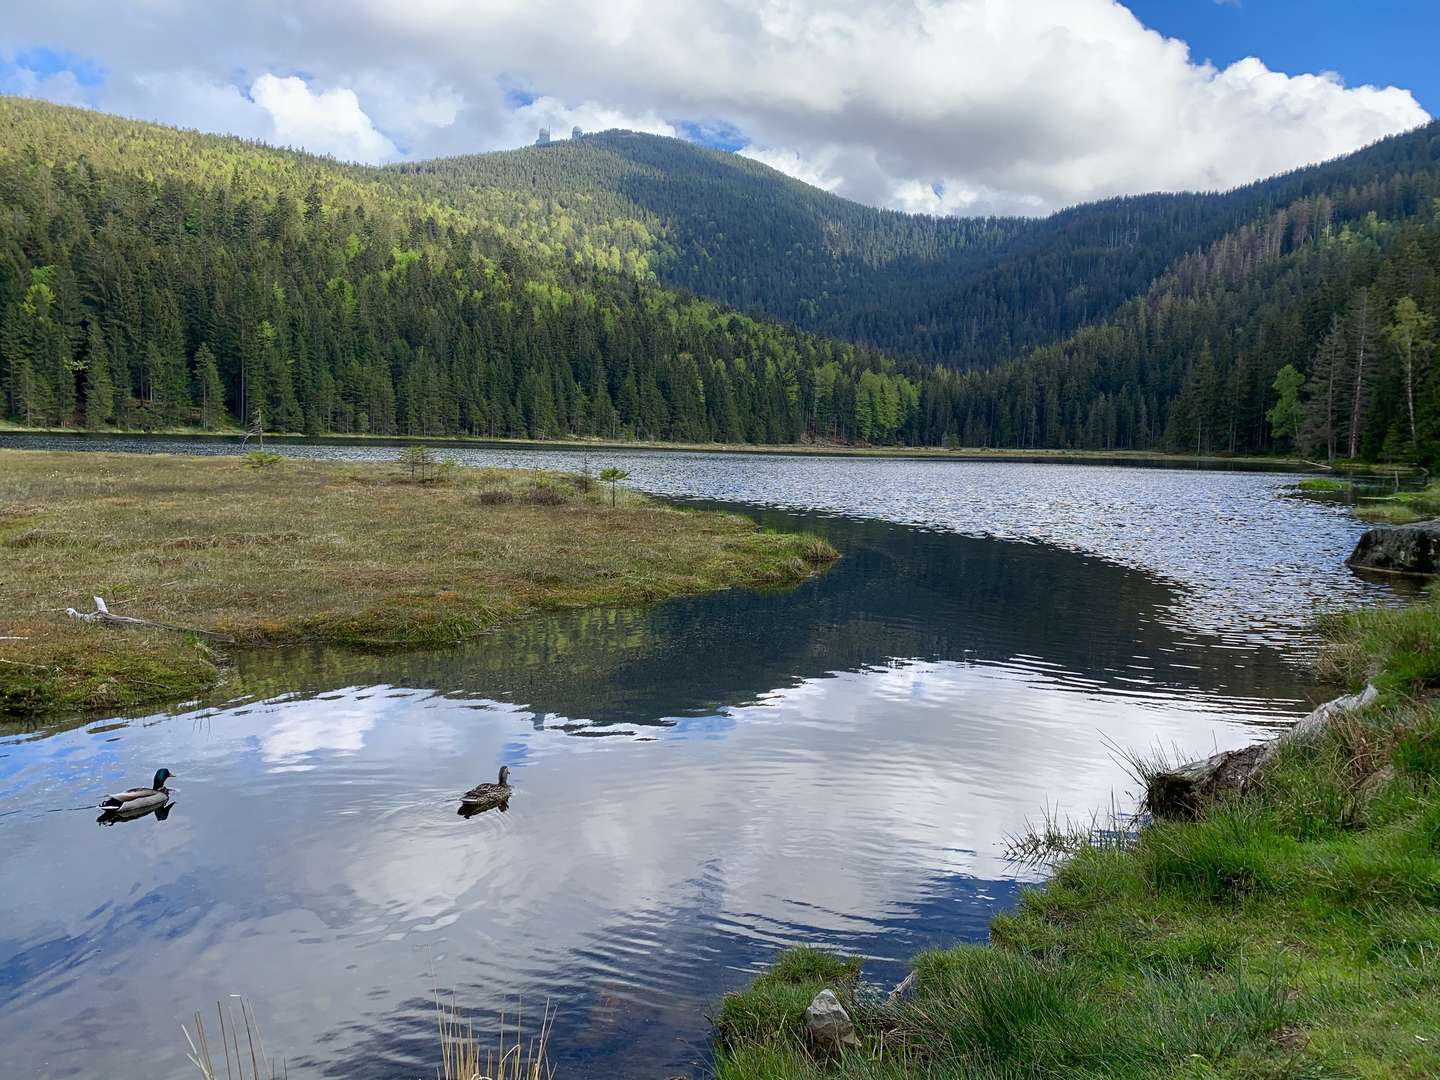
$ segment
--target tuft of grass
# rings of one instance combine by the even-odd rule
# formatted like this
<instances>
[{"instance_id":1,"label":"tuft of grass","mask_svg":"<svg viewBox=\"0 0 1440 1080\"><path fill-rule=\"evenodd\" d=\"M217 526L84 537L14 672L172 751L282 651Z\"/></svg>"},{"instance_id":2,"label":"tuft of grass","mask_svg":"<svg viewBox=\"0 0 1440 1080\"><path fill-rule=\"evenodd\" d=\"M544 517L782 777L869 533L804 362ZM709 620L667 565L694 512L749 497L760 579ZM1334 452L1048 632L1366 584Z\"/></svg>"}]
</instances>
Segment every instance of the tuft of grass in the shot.
<instances>
[{"instance_id":1,"label":"tuft of grass","mask_svg":"<svg viewBox=\"0 0 1440 1080\"><path fill-rule=\"evenodd\" d=\"M1309 477L1299 481L1297 487L1299 491L1307 493L1342 493L1348 489L1348 485L1338 480L1328 477Z\"/></svg>"},{"instance_id":2,"label":"tuft of grass","mask_svg":"<svg viewBox=\"0 0 1440 1080\"><path fill-rule=\"evenodd\" d=\"M266 1053L258 1024L251 1007L244 998L236 998L241 1014L237 1020L234 1004L216 1003L219 1031L220 1060L224 1062L224 1073L220 1072L202 1013L198 1009L193 1015L194 1032L181 1026L189 1048L187 1056L205 1080L257 1080L276 1080L286 1073Z\"/></svg>"},{"instance_id":3,"label":"tuft of grass","mask_svg":"<svg viewBox=\"0 0 1440 1080\"><path fill-rule=\"evenodd\" d=\"M828 986L844 1001L851 999L850 993L860 977L861 963L859 959L834 956L821 950L801 948L784 953L772 968L754 981L743 994L729 994L722 1000L715 1024L720 1040L737 1045L760 1038L777 1038L785 1040L803 1040L805 1028L804 1012L816 995Z\"/></svg>"},{"instance_id":4,"label":"tuft of grass","mask_svg":"<svg viewBox=\"0 0 1440 1080\"><path fill-rule=\"evenodd\" d=\"M555 1012L548 1002L542 1011L538 1032L525 1036L523 1007L517 1007L512 1024L503 1010L500 1015L494 1042L486 1041L462 1015L452 993L448 1003L437 992L435 1000L440 1062L436 1070L437 1080L550 1080L556 1073L547 1056ZM275 1080L288 1075L288 1066L268 1056L253 1008L243 997L237 997L234 1004L216 1003L219 1030L218 1055L200 1010L193 1013L193 1030L181 1025L188 1047L187 1057L205 1080Z\"/></svg>"},{"instance_id":5,"label":"tuft of grass","mask_svg":"<svg viewBox=\"0 0 1440 1080\"><path fill-rule=\"evenodd\" d=\"M523 1008L516 1008L513 1031L508 1025L506 1012L501 1012L494 1043L488 1042L476 1034L473 1023L462 1016L453 996L448 1004L436 995L437 1026L441 1053L441 1063L436 1072L437 1080L549 1080L556 1072L546 1058L555 1010L548 1004L543 1008L539 1031L527 1039L523 1026Z\"/></svg>"},{"instance_id":6,"label":"tuft of grass","mask_svg":"<svg viewBox=\"0 0 1440 1080\"><path fill-rule=\"evenodd\" d=\"M412 483L409 468L286 460L283 468L252 469L238 458L6 450L0 493L0 716L109 710L194 697L221 679L225 659L195 638L171 632L87 626L64 617L65 607L89 609L91 596L102 595L116 612L230 637L244 646L320 641L364 647L438 646L471 639L498 624L546 609L639 604L735 586L794 586L838 556L818 537L764 533L743 516L675 510L625 488L615 493L560 474L494 469L454 469L439 482Z\"/></svg>"}]
</instances>

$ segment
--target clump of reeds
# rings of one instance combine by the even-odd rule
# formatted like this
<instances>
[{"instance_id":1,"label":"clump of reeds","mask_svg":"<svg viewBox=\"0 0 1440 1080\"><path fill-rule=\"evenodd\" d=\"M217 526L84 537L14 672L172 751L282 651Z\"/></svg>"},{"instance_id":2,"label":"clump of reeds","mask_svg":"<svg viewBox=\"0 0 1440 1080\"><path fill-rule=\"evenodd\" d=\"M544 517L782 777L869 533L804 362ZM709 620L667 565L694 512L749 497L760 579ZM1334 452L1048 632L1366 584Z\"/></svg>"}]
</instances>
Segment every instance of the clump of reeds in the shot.
<instances>
[{"instance_id":1,"label":"clump of reeds","mask_svg":"<svg viewBox=\"0 0 1440 1080\"><path fill-rule=\"evenodd\" d=\"M497 1041L491 1045L477 1035L473 1022L463 1018L452 994L448 1004L436 993L436 1013L442 1063L436 1069L437 1080L551 1080L556 1072L547 1059L547 1049L555 1012L548 1002L542 1011L539 1032L526 1039L523 1028L523 1006L517 1007L511 1026L503 1009L499 1018ZM236 997L240 1014L237 1019L234 1004L217 1003L222 1066L218 1065L202 1012L194 1012L193 1027L181 1026L190 1050L187 1056L204 1080L280 1080L288 1075L288 1068L282 1060L279 1065L267 1055L253 1009L243 997Z\"/></svg>"},{"instance_id":2,"label":"clump of reeds","mask_svg":"<svg viewBox=\"0 0 1440 1080\"><path fill-rule=\"evenodd\" d=\"M448 1004L436 994L437 1025L441 1047L441 1064L436 1070L437 1080L547 1080L554 1076L554 1069L547 1060L546 1054L554 1013L548 1002L543 1010L539 1032L526 1040L523 1030L523 1007L517 1007L513 1029L508 1027L506 1013L501 1011L496 1044L489 1044L477 1035L473 1023L462 1016L452 994Z\"/></svg>"},{"instance_id":3,"label":"clump of reeds","mask_svg":"<svg viewBox=\"0 0 1440 1080\"><path fill-rule=\"evenodd\" d=\"M273 1080L289 1074L283 1063L280 1072L266 1053L258 1024L252 1009L244 997L238 999L241 1018L235 1017L234 1006L217 1002L220 1042L224 1064L223 1075L217 1068L202 1014L198 1009L194 1014L194 1034L186 1027L181 1027L191 1051L187 1055L205 1080L241 1080Z\"/></svg>"}]
</instances>

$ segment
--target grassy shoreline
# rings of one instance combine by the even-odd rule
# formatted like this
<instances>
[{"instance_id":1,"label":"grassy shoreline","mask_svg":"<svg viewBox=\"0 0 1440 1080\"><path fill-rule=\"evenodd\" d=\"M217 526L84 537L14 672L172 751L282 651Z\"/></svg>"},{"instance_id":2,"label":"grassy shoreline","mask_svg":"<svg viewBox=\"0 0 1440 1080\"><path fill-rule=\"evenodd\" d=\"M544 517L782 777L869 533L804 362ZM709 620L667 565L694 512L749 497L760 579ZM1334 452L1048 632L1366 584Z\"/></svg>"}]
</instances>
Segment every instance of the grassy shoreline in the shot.
<instances>
[{"instance_id":1,"label":"grassy shoreline","mask_svg":"<svg viewBox=\"0 0 1440 1080\"><path fill-rule=\"evenodd\" d=\"M0 475L0 715L27 716L115 709L186 699L217 685L224 672L223 641L247 646L316 641L364 647L420 647L457 643L535 611L647 603L734 586L781 586L799 582L837 557L832 547L816 537L763 532L742 516L677 510L621 487L612 510L610 489L572 474L457 468L421 484L395 464L337 464L285 459L260 467L236 457L5 450ZM65 607L88 611L96 594L115 612L203 632L90 625L65 617Z\"/></svg>"},{"instance_id":2,"label":"grassy shoreline","mask_svg":"<svg viewBox=\"0 0 1440 1080\"><path fill-rule=\"evenodd\" d=\"M859 982L859 962L804 949L787 955L750 987L725 999L716 1019L720 1080L816 1078L1229 1077L1440 1076L1440 752L1440 601L1433 597L1412 608L1362 611L1326 622L1328 674L1354 687L1372 678L1381 694L1375 703L1308 742L1287 741L1246 793L1215 805L1196 820L1152 822L1129 844L1084 838L1045 887L1025 892L1017 910L992 921L989 944L933 951L916 958L916 988L907 1000L891 1004ZM862 1045L840 1057L827 1057L806 1043L802 1011L823 986L833 987L852 1011Z\"/></svg>"},{"instance_id":3,"label":"grassy shoreline","mask_svg":"<svg viewBox=\"0 0 1440 1080\"><path fill-rule=\"evenodd\" d=\"M1376 525L1404 525L1433 520L1440 516L1440 482L1429 482L1422 488L1386 490L1382 485L1368 484L1348 478L1342 480L1327 476L1306 478L1297 484L1295 493L1299 497L1313 501L1338 503L1350 506L1352 514L1357 520Z\"/></svg>"},{"instance_id":4,"label":"grassy shoreline","mask_svg":"<svg viewBox=\"0 0 1440 1080\"><path fill-rule=\"evenodd\" d=\"M823 443L769 444L692 443L612 440L595 437L571 437L548 440L479 436L382 436L333 433L314 438L298 433L266 433L265 441L284 444L314 442L404 446L418 444L434 447L589 450L594 451L658 451L841 457L865 457L971 461L1134 464L1175 467L1199 465L1214 468L1270 468L1287 471L1314 471L1320 466L1300 458L1280 456L1169 453L1160 451L954 448L926 446L865 446ZM67 428L26 427L0 421L0 435L62 435L80 437L142 437L162 441L166 439L205 439L219 442L240 440L246 433L238 429L215 431L187 428L159 431L112 429L91 432ZM1358 464L1355 471L1365 473L1373 467Z\"/></svg>"}]
</instances>

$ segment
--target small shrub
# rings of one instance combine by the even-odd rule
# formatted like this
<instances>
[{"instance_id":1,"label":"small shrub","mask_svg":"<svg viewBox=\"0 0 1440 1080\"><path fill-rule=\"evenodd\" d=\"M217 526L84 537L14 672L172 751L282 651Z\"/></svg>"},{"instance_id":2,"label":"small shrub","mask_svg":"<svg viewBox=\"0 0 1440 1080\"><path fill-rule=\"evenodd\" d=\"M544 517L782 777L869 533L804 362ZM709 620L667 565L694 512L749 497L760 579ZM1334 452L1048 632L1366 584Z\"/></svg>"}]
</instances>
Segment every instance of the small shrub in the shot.
<instances>
[{"instance_id":1,"label":"small shrub","mask_svg":"<svg viewBox=\"0 0 1440 1080\"><path fill-rule=\"evenodd\" d=\"M246 453L241 458L246 467L257 470L264 470L272 468L284 460L284 455L271 451L257 450Z\"/></svg>"},{"instance_id":2,"label":"small shrub","mask_svg":"<svg viewBox=\"0 0 1440 1080\"><path fill-rule=\"evenodd\" d=\"M523 493L523 501L528 504L539 506L555 506L567 504L570 500L566 493L547 483L534 483Z\"/></svg>"},{"instance_id":3,"label":"small shrub","mask_svg":"<svg viewBox=\"0 0 1440 1080\"><path fill-rule=\"evenodd\" d=\"M577 491L587 495L593 488L596 480L591 471L588 453L583 460L581 472L571 478Z\"/></svg>"},{"instance_id":4,"label":"small shrub","mask_svg":"<svg viewBox=\"0 0 1440 1080\"><path fill-rule=\"evenodd\" d=\"M421 446L405 447L399 452L397 460L411 483L432 484L443 482L451 478L456 467L454 460L438 458L428 447Z\"/></svg>"},{"instance_id":5,"label":"small shrub","mask_svg":"<svg viewBox=\"0 0 1440 1080\"><path fill-rule=\"evenodd\" d=\"M500 488L488 488L480 491L477 497L479 503L484 506L491 506L512 504L517 500L514 493L508 489Z\"/></svg>"},{"instance_id":6,"label":"small shrub","mask_svg":"<svg viewBox=\"0 0 1440 1080\"><path fill-rule=\"evenodd\" d=\"M612 489L611 498L612 510L615 506L617 486L619 482L629 478L629 471L616 467L608 467L599 474L600 481L610 484Z\"/></svg>"}]
</instances>

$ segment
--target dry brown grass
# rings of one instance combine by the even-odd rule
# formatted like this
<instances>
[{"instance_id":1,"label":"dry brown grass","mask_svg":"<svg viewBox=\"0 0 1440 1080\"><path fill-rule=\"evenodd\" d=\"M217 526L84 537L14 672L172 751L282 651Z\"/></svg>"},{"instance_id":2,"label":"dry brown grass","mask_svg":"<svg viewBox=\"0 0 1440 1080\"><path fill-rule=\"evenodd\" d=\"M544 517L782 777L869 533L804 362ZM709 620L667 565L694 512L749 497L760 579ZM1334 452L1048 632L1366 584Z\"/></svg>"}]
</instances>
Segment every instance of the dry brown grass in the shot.
<instances>
[{"instance_id":1,"label":"dry brown grass","mask_svg":"<svg viewBox=\"0 0 1440 1080\"><path fill-rule=\"evenodd\" d=\"M102 595L114 612L227 635L246 645L320 640L365 646L430 645L458 642L535 609L649 602L736 585L781 585L799 580L836 555L816 538L764 533L740 516L679 511L623 490L618 510L608 508L609 494L557 473L457 469L443 484L413 485L395 465L285 461L269 469L250 469L235 458L9 451L0 456L0 714L117 707L186 696L214 683L218 672L211 648L181 634L85 626L63 616L65 607L89 610L91 596Z\"/></svg>"},{"instance_id":2,"label":"dry brown grass","mask_svg":"<svg viewBox=\"0 0 1440 1080\"><path fill-rule=\"evenodd\" d=\"M524 1011L519 1007L513 1018L513 1032L503 1011L499 1018L497 1040L493 1045L477 1036L473 1024L462 1016L452 994L450 1003L443 1002L437 994L436 1001L438 1032L441 1050L441 1064L437 1069L437 1080L552 1080L555 1071L546 1058L554 1014L548 1003L542 1012L539 1031L527 1039L523 1029Z\"/></svg>"}]
</instances>

